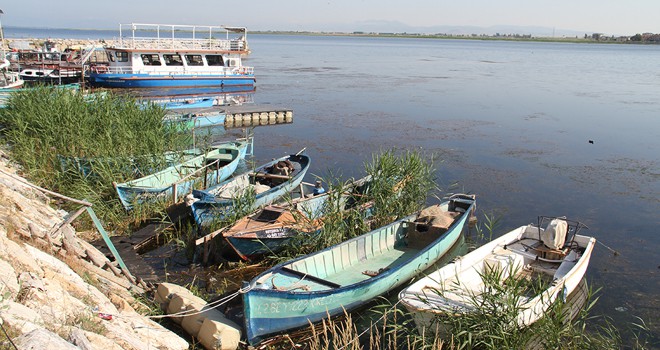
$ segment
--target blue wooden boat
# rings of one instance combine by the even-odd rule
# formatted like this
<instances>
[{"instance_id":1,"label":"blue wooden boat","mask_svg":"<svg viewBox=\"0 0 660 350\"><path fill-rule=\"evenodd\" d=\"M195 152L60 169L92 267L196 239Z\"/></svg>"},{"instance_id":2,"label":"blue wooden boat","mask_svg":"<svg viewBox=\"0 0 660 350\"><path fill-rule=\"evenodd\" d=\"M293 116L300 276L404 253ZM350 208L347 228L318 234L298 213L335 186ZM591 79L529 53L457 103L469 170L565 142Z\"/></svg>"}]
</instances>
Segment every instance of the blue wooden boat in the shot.
<instances>
[{"instance_id":1,"label":"blue wooden boat","mask_svg":"<svg viewBox=\"0 0 660 350\"><path fill-rule=\"evenodd\" d=\"M177 202L192 191L196 183L204 187L221 182L226 179L234 173L241 159L245 158L248 142L234 141L215 146L208 152L158 172L138 179L118 184L114 184L122 204L128 210L132 209L133 204L159 200Z\"/></svg>"},{"instance_id":2,"label":"blue wooden boat","mask_svg":"<svg viewBox=\"0 0 660 350\"><path fill-rule=\"evenodd\" d=\"M57 155L60 166L61 172L69 172L74 171L85 177L99 177L97 169L120 168L122 172L127 173L141 174L157 172L158 170L151 167L153 163L148 160L162 157L164 163L162 167L171 167L199 156L204 153L198 149L189 149L181 151L168 151L161 155L147 155L123 158L119 157L78 157ZM144 164L150 165L146 168Z\"/></svg>"},{"instance_id":3,"label":"blue wooden boat","mask_svg":"<svg viewBox=\"0 0 660 350\"><path fill-rule=\"evenodd\" d=\"M215 102L213 98L198 98L196 99L187 99L173 100L165 102L154 102L163 108L167 110L194 109L199 108L209 108L213 106Z\"/></svg>"},{"instance_id":4,"label":"blue wooden boat","mask_svg":"<svg viewBox=\"0 0 660 350\"><path fill-rule=\"evenodd\" d=\"M107 64L91 64L89 78L93 84L104 87L119 88L186 87L225 86L251 86L255 84L254 69L243 65L241 59L250 52L246 38L247 30L243 27L201 26L148 24L131 23L120 25L120 37L118 41L104 48L108 58ZM167 31L171 32L165 36L160 36ZM125 37L126 31L132 34Z\"/></svg>"},{"instance_id":5,"label":"blue wooden boat","mask_svg":"<svg viewBox=\"0 0 660 350\"><path fill-rule=\"evenodd\" d=\"M340 201L340 205L346 210L357 209L357 202L354 196L365 193L372 177L368 176L349 183L344 192L336 195L326 192L321 194L305 196L274 205L270 205L261 209L256 212L237 221L234 225L222 232L222 236L242 260L252 260L267 254L277 253L290 243L293 238L301 234L306 235L318 233L322 225L324 210L329 201ZM369 206L359 207L367 214Z\"/></svg>"},{"instance_id":6,"label":"blue wooden boat","mask_svg":"<svg viewBox=\"0 0 660 350\"><path fill-rule=\"evenodd\" d=\"M310 165L310 158L302 153L283 157L264 164L254 171L242 174L205 190L193 190L194 201L191 206L193 216L198 228L203 229L213 221L223 217L233 207L233 200L237 197L245 194L250 190L254 190L255 200L251 208L254 209L274 202L300 185Z\"/></svg>"},{"instance_id":7,"label":"blue wooden boat","mask_svg":"<svg viewBox=\"0 0 660 350\"><path fill-rule=\"evenodd\" d=\"M256 277L244 287L248 291L243 294L246 335L249 343L254 346L270 335L307 326L311 323L355 309L404 283L439 260L458 240L475 205L474 197L457 196L437 207L454 218L445 230L430 225L428 220L421 220L414 214L355 238L318 252L277 265Z\"/></svg>"},{"instance_id":8,"label":"blue wooden boat","mask_svg":"<svg viewBox=\"0 0 660 350\"><path fill-rule=\"evenodd\" d=\"M224 126L227 114L224 109L213 109L209 108L208 110L202 111L178 113L171 112L166 114L163 121L167 123L174 123L178 124L179 128L187 130L190 129L203 127Z\"/></svg>"}]
</instances>

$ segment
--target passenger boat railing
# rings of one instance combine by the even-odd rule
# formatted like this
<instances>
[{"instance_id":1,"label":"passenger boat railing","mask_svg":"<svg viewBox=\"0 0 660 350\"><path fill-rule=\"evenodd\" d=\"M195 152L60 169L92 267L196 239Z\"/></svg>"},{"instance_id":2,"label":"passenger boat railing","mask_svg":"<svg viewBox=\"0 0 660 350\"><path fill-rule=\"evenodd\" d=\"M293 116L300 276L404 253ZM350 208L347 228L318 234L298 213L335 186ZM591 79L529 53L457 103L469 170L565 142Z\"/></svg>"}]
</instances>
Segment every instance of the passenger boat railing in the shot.
<instances>
[{"instance_id":1,"label":"passenger boat railing","mask_svg":"<svg viewBox=\"0 0 660 350\"><path fill-rule=\"evenodd\" d=\"M206 26L178 25L148 24L120 24L120 34L118 45L121 47L133 49L161 49L184 50L206 50L236 52L248 51L246 28L238 27ZM229 33L239 33L240 37L230 38ZM125 34L127 26L130 26L130 35ZM219 37L226 37L223 39Z\"/></svg>"},{"instance_id":2,"label":"passenger boat railing","mask_svg":"<svg viewBox=\"0 0 660 350\"><path fill-rule=\"evenodd\" d=\"M177 75L186 74L202 76L216 76L224 74L225 76L246 75L254 75L254 67L236 67L232 69L226 69L222 72L215 70L211 71L207 69L203 70L189 69L166 70L161 67L155 68L134 69L128 66L124 67L111 67L103 65L101 66L96 66L92 67L92 71L96 73L125 74L140 74Z\"/></svg>"}]
</instances>

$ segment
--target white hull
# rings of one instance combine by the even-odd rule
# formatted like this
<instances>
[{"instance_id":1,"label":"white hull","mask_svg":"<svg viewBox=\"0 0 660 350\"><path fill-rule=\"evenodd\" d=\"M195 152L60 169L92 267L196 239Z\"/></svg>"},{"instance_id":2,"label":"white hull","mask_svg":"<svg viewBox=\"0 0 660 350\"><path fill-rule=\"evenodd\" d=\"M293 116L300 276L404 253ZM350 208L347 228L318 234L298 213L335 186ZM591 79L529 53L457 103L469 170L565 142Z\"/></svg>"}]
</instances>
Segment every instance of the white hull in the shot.
<instances>
[{"instance_id":1,"label":"white hull","mask_svg":"<svg viewBox=\"0 0 660 350\"><path fill-rule=\"evenodd\" d=\"M519 301L520 312L516 321L519 327L528 326L544 316L549 307L561 296L565 297L572 293L585 275L596 240L591 237L576 235L559 256L554 254L559 251L546 248L539 238L539 228L529 225L517 228L477 249L436 271L403 290L399 296L401 301L413 318L420 332L428 332L438 329L443 330L444 326L434 323L438 315L458 315L469 312L475 308L474 303L486 291L481 276L496 269L501 275L502 281L511 274L518 276L534 274L552 281L547 288L534 296L520 296Z\"/></svg>"}]
</instances>

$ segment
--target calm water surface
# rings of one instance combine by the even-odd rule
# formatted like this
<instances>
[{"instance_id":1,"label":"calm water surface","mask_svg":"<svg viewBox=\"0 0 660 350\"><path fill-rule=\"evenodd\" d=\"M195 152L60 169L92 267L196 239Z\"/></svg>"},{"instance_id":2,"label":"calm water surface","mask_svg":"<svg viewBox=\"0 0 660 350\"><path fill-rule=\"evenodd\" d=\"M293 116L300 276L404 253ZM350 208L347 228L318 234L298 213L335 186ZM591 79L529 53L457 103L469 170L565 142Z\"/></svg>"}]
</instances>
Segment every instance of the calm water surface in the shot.
<instances>
[{"instance_id":1,"label":"calm water surface","mask_svg":"<svg viewBox=\"0 0 660 350\"><path fill-rule=\"evenodd\" d=\"M446 189L457 182L457 190L478 194L480 217L486 214L501 217L500 233L536 220L538 215L563 215L584 222L591 228L584 233L594 235L601 242L621 253L618 257L599 244L593 254L587 277L591 286L602 289L595 313L610 316L622 329L638 315L651 323L658 337L660 302L660 235L660 52L660 46L612 45L380 38L250 35L252 53L245 63L255 67L258 87L254 97L256 103L270 103L294 108L294 124L256 128L255 155L257 163L305 148L312 159L311 173L322 176L338 171L346 177L362 175L363 164L371 159L372 154L384 149L418 149L437 156L438 183ZM112 38L115 33L54 33L44 36L22 34L26 37ZM12 37L8 27L5 36Z\"/></svg>"},{"instance_id":2,"label":"calm water surface","mask_svg":"<svg viewBox=\"0 0 660 350\"><path fill-rule=\"evenodd\" d=\"M320 176L338 168L346 176L359 176L363 165L375 151L392 148L417 149L438 155L438 182L445 188L456 182L460 190L478 194L480 214L501 216L500 234L523 224L535 222L538 215L564 215L584 222L591 228L586 232L621 253L616 257L600 244L593 254L587 277L592 286L603 290L595 313L612 316L621 327L638 315L658 326L660 302L660 238L657 234L660 218L660 46L605 45L413 39L252 35L250 41L253 52L246 64L254 66L257 77L256 102L285 105L294 109L294 124L256 129L255 157L265 160L306 147L313 160L311 172Z\"/></svg>"}]
</instances>

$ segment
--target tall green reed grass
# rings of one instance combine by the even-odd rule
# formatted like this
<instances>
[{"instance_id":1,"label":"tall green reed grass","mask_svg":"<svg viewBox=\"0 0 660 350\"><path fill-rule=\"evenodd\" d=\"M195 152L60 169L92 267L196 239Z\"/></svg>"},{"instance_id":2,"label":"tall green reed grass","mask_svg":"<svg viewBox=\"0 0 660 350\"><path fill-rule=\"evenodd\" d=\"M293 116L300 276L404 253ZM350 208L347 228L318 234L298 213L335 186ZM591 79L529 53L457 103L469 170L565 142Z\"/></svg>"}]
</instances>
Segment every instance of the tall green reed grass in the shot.
<instances>
[{"instance_id":1,"label":"tall green reed grass","mask_svg":"<svg viewBox=\"0 0 660 350\"><path fill-rule=\"evenodd\" d=\"M113 228L121 228L129 221L118 200L112 185L112 181L123 182L165 167L172 159L165 152L184 150L190 143L190 135L181 132L174 126L161 122L165 111L158 106L137 104L135 100L110 93L101 98L90 98L82 93L46 87L14 92L7 103L7 107L0 112L0 122L4 139L9 145L12 160L19 164L23 175L39 185L72 197L90 200L95 206L95 210L102 219Z\"/></svg>"},{"instance_id":2,"label":"tall green reed grass","mask_svg":"<svg viewBox=\"0 0 660 350\"><path fill-rule=\"evenodd\" d=\"M297 226L304 226L316 220L321 222L322 226L318 232L307 232L294 237L291 243L283 251L270 257L275 262L283 261L326 248L365 233L372 229L379 227L420 210L425 206L428 196L438 189L435 183L433 163L423 154L417 151L406 151L398 154L393 150L388 150L372 156L371 160L364 165L368 180L357 191L353 179L345 180L330 170L328 175L321 180L328 186L328 197L320 210L314 213L293 211Z\"/></svg>"}]
</instances>

